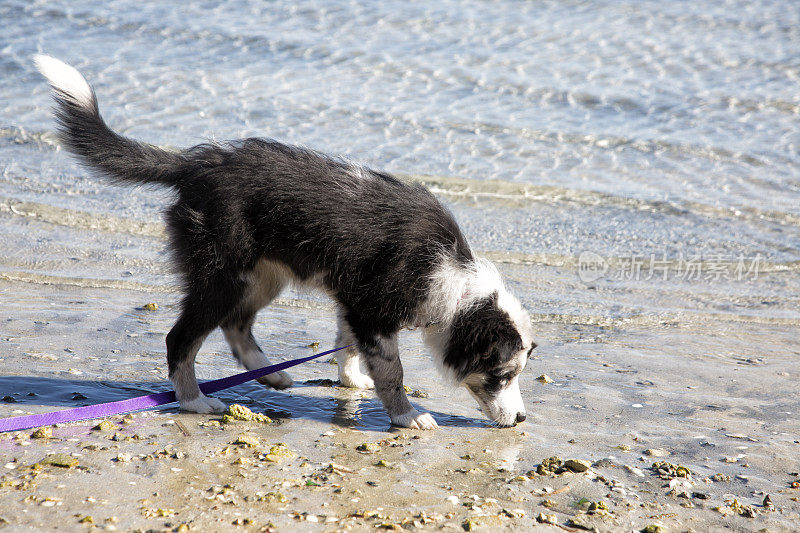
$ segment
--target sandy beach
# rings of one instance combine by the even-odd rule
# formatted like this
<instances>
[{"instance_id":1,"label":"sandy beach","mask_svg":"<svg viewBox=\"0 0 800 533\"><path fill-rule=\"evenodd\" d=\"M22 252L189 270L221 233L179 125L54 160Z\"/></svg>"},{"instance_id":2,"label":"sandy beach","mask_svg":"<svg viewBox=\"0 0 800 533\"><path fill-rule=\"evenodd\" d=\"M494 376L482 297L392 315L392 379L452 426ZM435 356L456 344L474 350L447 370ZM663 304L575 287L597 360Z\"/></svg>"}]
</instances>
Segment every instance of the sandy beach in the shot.
<instances>
[{"instance_id":1,"label":"sandy beach","mask_svg":"<svg viewBox=\"0 0 800 533\"><path fill-rule=\"evenodd\" d=\"M336 367L323 360L295 369L296 387L285 392L270 391L252 382L219 394L225 400L267 415L272 422L225 421L219 416L178 413L175 408L113 417L96 429L99 420L52 428L52 436L25 431L0 436L2 521L9 530L190 530L365 531L380 528L391 530L563 530L636 531L652 525L666 531L793 531L800 517L798 459L796 372L783 371L797 354L765 351L764 346L789 343L790 327L715 323L736 331L736 359L714 352L683 354L685 365L678 367L658 362L666 347L712 337L713 331L659 325L655 347L653 325L600 327L540 321L536 325L548 355L531 361L523 383L531 398L528 421L512 429L491 428L463 390L444 390L430 373L418 337L411 332L405 338L408 385L423 394L414 403L433 412L442 428L427 432L393 428L372 393L335 387ZM155 312L124 305L149 297L138 291L2 281L3 297L26 290L28 297L13 318L5 318L4 345L34 362L31 369L15 373L4 356L1 384L5 397L0 414L5 416L118 399L164 388L162 339L176 295L164 293ZM322 347L333 334L326 310L279 305L266 314L272 323L290 323L299 339L319 334ZM209 378L237 371L218 337L199 360L199 375ZM284 339L287 357L311 353L311 348ZM100 312L91 303L112 291L114 303ZM549 458L580 461L572 470ZM85 339L64 333L94 330Z\"/></svg>"},{"instance_id":2,"label":"sandy beach","mask_svg":"<svg viewBox=\"0 0 800 533\"><path fill-rule=\"evenodd\" d=\"M417 331L402 331L399 347L411 402L437 419L439 430L426 432L393 428L374 392L341 388L329 356L292 369L295 387L278 393L251 382L216 394L224 402L270 418L268 423L178 412L176 407L0 435L0 529L7 531L533 531L798 531L800 522L800 184L799 10L791 0L719 0L715 2L450 0L399 3L302 0L223 0L199 3L64 0L0 2L0 231L0 418L108 402L168 390L165 337L177 318L180 282L169 265L162 214L173 198L166 189L117 187L82 167L58 145L48 86L31 61L41 52L74 64L93 84L104 119L121 134L168 149L250 136L268 137L334 154L427 186L454 215L476 255L495 261L508 287L530 312L537 348L519 380L528 419L512 429L493 428L467 392L441 382ZM275 363L334 347L335 319L332 302L323 295L290 289L260 314L253 333ZM218 330L208 338L197 356L201 381L241 372Z\"/></svg>"}]
</instances>

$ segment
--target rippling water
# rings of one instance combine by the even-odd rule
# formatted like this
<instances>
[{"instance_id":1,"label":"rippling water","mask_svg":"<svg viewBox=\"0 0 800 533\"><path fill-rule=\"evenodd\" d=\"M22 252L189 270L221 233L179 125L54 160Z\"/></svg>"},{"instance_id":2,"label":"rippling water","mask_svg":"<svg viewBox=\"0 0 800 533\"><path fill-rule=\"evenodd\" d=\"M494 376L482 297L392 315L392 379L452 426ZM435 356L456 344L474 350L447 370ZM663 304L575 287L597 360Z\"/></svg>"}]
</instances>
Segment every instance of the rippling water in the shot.
<instances>
[{"instance_id":1,"label":"rippling water","mask_svg":"<svg viewBox=\"0 0 800 533\"><path fill-rule=\"evenodd\" d=\"M64 283L75 286L171 293L177 283L166 264L160 211L169 199L168 192L111 187L79 166L55 145L47 85L30 62L32 54L43 51L78 66L95 87L105 119L120 133L163 146L187 146L210 139L268 136L348 157L429 185L453 211L476 250L497 261L537 322L608 327L622 324L693 327L711 320L794 328L800 325L800 92L800 12L793 1L650 2L510 1L371 2L366 4L338 1L208 2L179 6L163 2L11 1L0 3L5 28L0 39L0 247L0 279L30 284ZM322 301L316 296L289 292L283 302L313 308ZM679 356L708 350L703 342L686 339ZM7 289L5 302L24 307L24 297ZM785 343L779 337L764 350L785 353Z\"/></svg>"}]
</instances>

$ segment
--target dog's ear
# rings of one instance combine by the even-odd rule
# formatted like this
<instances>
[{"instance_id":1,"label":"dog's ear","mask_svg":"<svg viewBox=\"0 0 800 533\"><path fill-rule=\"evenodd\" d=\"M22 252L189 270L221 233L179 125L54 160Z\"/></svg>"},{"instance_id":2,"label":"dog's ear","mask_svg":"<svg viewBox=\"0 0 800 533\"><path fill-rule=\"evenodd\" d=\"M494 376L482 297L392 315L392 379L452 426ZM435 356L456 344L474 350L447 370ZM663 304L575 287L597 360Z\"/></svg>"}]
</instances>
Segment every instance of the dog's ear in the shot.
<instances>
[{"instance_id":1,"label":"dog's ear","mask_svg":"<svg viewBox=\"0 0 800 533\"><path fill-rule=\"evenodd\" d=\"M498 296L496 292L491 295L479 300L469 307L457 313L452 322L447 346L444 356L444 364L454 370L459 380L462 380L471 373L484 373L503 364L512 358L516 352L523 348L521 337L508 314L497 305Z\"/></svg>"}]
</instances>

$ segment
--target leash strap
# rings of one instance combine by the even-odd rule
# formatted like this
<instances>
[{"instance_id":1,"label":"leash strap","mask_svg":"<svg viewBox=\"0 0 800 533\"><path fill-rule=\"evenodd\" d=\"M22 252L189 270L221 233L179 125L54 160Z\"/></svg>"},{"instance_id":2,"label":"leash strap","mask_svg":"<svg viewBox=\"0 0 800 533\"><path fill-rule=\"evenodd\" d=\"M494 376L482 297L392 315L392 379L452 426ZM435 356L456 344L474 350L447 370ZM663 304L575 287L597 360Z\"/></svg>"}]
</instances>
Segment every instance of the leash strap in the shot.
<instances>
[{"instance_id":1,"label":"leash strap","mask_svg":"<svg viewBox=\"0 0 800 533\"><path fill-rule=\"evenodd\" d=\"M159 406L177 401L175 391L167 391L123 400L52 412L14 417L0 419L0 433L4 432L28 429L60 423L72 422L89 419L106 417L112 415ZM309 356L279 363L258 369L219 379L205 382L199 385L200 390L205 394L209 394L235 386L251 380L289 368L335 352L348 347L344 346Z\"/></svg>"}]
</instances>

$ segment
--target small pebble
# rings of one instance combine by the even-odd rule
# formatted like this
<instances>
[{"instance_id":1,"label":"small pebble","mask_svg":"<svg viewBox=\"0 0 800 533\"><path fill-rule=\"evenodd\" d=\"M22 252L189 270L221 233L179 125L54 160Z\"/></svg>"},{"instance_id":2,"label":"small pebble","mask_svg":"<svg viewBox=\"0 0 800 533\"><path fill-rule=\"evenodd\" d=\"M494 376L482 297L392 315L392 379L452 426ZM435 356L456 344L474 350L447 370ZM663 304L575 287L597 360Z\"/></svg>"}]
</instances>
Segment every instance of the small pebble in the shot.
<instances>
[{"instance_id":1,"label":"small pebble","mask_svg":"<svg viewBox=\"0 0 800 533\"><path fill-rule=\"evenodd\" d=\"M569 459L564 462L564 467L568 468L568 469L579 473L587 471L591 467L591 463L588 461L576 459Z\"/></svg>"},{"instance_id":2,"label":"small pebble","mask_svg":"<svg viewBox=\"0 0 800 533\"><path fill-rule=\"evenodd\" d=\"M44 465L48 465L55 466L63 468L71 468L78 465L78 461L76 458L66 454L55 454L47 456L38 463Z\"/></svg>"},{"instance_id":3,"label":"small pebble","mask_svg":"<svg viewBox=\"0 0 800 533\"><path fill-rule=\"evenodd\" d=\"M643 454L653 457L665 457L671 454L667 450L656 448L652 448L644 450Z\"/></svg>"},{"instance_id":4,"label":"small pebble","mask_svg":"<svg viewBox=\"0 0 800 533\"><path fill-rule=\"evenodd\" d=\"M36 439L48 439L53 437L52 427L47 426L38 428L30 434L31 438Z\"/></svg>"},{"instance_id":5,"label":"small pebble","mask_svg":"<svg viewBox=\"0 0 800 533\"><path fill-rule=\"evenodd\" d=\"M639 477L645 477L644 473L641 469L627 465L626 464L625 469L628 471Z\"/></svg>"},{"instance_id":6,"label":"small pebble","mask_svg":"<svg viewBox=\"0 0 800 533\"><path fill-rule=\"evenodd\" d=\"M554 525L558 523L558 518L556 514L548 514L541 512L537 515L536 520L541 523L546 523Z\"/></svg>"}]
</instances>

